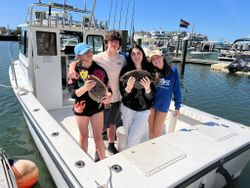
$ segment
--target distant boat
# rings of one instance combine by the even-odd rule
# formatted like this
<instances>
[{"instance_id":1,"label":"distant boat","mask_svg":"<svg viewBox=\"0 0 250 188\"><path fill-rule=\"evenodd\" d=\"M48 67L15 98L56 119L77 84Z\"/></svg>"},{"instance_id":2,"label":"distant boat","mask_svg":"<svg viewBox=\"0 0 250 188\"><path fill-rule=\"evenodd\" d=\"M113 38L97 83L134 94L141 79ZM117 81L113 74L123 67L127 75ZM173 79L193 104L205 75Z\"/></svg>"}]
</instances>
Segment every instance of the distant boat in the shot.
<instances>
[{"instance_id":1,"label":"distant boat","mask_svg":"<svg viewBox=\"0 0 250 188\"><path fill-rule=\"evenodd\" d=\"M242 56L238 56L234 61L227 66L227 70L228 69L230 73L234 73L238 71L249 72L250 72L250 67L248 66L248 62L250 59L246 59L246 57Z\"/></svg>"},{"instance_id":2,"label":"distant boat","mask_svg":"<svg viewBox=\"0 0 250 188\"><path fill-rule=\"evenodd\" d=\"M220 43L213 41L202 41L201 40L200 45L196 51L191 51L190 53L190 57L188 58L197 59L203 59L214 60L218 60L219 54L219 48L218 44Z\"/></svg>"},{"instance_id":3,"label":"distant boat","mask_svg":"<svg viewBox=\"0 0 250 188\"><path fill-rule=\"evenodd\" d=\"M225 50L221 50L220 53L219 60L230 61L234 61L237 57L242 56L248 62L250 62L250 38L239 38L241 39L236 39L232 44L230 48L230 49Z\"/></svg>"},{"instance_id":4,"label":"distant boat","mask_svg":"<svg viewBox=\"0 0 250 188\"><path fill-rule=\"evenodd\" d=\"M21 106L23 114L30 132L46 164L57 187L128 187L132 188L145 187L186 187L193 188L202 187L211 188L230 187L239 177L250 158L250 131L249 127L198 110L187 106L182 106L181 114L178 120L171 115L175 107L171 104L169 115L166 120L167 125L164 129L167 134L152 140L148 140L147 131L143 143L128 149L124 148L125 137L122 127L117 129L117 146L121 153L111 156L106 152L107 158L96 163L94 161L95 148L91 130L89 136L89 150L87 154L78 145L78 130L72 108L72 101L67 91L65 80L69 63L75 59L72 53L73 45L67 50L61 52L60 38L67 35L89 44L93 47L94 54L104 50L104 35L107 28L103 28L100 24L89 22L87 24L83 21L73 22L65 15L71 11L84 14L89 12L69 5L54 3L47 4L35 3L30 8L27 23L20 25L22 32L19 56L18 60L12 62L9 71L10 81L15 95ZM49 13L51 9L61 10L63 17L57 18L47 13L37 12L37 6L40 10L43 6Z\"/></svg>"}]
</instances>

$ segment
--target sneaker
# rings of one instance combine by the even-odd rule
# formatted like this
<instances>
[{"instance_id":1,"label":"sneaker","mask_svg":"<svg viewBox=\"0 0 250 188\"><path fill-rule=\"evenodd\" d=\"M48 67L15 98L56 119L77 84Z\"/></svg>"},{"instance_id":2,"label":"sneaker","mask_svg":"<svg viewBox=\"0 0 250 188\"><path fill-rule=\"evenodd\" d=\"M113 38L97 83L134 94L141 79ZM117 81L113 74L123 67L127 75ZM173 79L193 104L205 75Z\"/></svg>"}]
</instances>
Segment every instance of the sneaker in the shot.
<instances>
[{"instance_id":1,"label":"sneaker","mask_svg":"<svg viewBox=\"0 0 250 188\"><path fill-rule=\"evenodd\" d=\"M100 160L99 156L96 150L95 155L95 160L93 161L97 162L100 161Z\"/></svg>"},{"instance_id":2,"label":"sneaker","mask_svg":"<svg viewBox=\"0 0 250 188\"><path fill-rule=\"evenodd\" d=\"M109 144L108 147L108 151L113 154L113 155L118 153L118 151L115 147L114 144Z\"/></svg>"}]
</instances>

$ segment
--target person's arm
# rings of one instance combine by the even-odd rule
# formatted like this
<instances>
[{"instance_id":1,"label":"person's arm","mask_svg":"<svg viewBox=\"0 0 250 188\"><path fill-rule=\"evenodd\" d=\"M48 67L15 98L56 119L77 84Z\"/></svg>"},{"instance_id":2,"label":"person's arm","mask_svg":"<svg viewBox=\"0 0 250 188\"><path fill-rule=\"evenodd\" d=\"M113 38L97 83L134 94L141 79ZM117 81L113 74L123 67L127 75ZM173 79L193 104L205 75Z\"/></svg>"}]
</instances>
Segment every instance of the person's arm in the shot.
<instances>
[{"instance_id":1,"label":"person's arm","mask_svg":"<svg viewBox=\"0 0 250 188\"><path fill-rule=\"evenodd\" d=\"M175 109L178 110L181 108L181 101L182 103L181 94L180 82L179 77L178 71L175 67L174 72L174 74L175 78L173 90L175 105Z\"/></svg>"},{"instance_id":2,"label":"person's arm","mask_svg":"<svg viewBox=\"0 0 250 188\"><path fill-rule=\"evenodd\" d=\"M132 91L133 87L129 86L128 87L128 80L127 83L122 82L124 81L119 80L119 87L122 98L125 98L129 96ZM128 71L126 67L125 67L121 70L120 74L119 78L120 78ZM127 79L129 80L131 78ZM129 82L130 84L132 83L130 82Z\"/></svg>"},{"instance_id":3,"label":"person's arm","mask_svg":"<svg viewBox=\"0 0 250 188\"><path fill-rule=\"evenodd\" d=\"M134 86L135 80L135 78L134 77L130 77L127 82L128 83L122 83L124 82L120 81L120 92L122 97L125 98L129 97L132 92Z\"/></svg>"},{"instance_id":4,"label":"person's arm","mask_svg":"<svg viewBox=\"0 0 250 188\"><path fill-rule=\"evenodd\" d=\"M140 84L144 87L145 93L145 97L150 100L151 99L153 98L153 92L151 88L151 83L148 77L145 77L140 80Z\"/></svg>"},{"instance_id":5,"label":"person's arm","mask_svg":"<svg viewBox=\"0 0 250 188\"><path fill-rule=\"evenodd\" d=\"M77 79L79 76L79 74L74 70L76 70L76 66L78 62L79 61L75 61L69 64L68 74L68 78L69 80L73 79Z\"/></svg>"}]
</instances>

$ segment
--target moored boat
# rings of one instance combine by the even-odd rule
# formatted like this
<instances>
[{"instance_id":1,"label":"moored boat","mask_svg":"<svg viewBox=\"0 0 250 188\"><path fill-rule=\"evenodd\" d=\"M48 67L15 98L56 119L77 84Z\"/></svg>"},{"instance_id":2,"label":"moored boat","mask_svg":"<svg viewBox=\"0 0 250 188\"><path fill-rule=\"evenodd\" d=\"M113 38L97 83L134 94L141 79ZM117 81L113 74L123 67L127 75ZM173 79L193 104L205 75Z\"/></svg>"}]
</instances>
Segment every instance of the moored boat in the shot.
<instances>
[{"instance_id":1,"label":"moored boat","mask_svg":"<svg viewBox=\"0 0 250 188\"><path fill-rule=\"evenodd\" d=\"M128 149L120 147L120 153L111 156L107 153L107 158L95 164L94 159L95 148L93 138L89 134L89 152L85 154L78 144L78 131L72 109L72 103L66 89L67 66L74 58L72 51L72 46L67 46L61 51L60 37L67 38L71 37L87 43L93 47L94 54L104 50L103 37L106 29L90 22L70 22L65 14L62 18L53 17L45 12L36 13L35 6L44 7L49 10L53 8L65 10L76 10L81 13L85 12L70 6L55 4L45 4L39 3L31 6L30 18L26 24L22 25L22 38L19 59L12 63L9 71L10 79L14 92L22 108L22 111L31 134L58 188L59 187L189 187L221 187L232 184L240 175L250 158L250 129L246 126L186 106L182 107L179 119L168 116L165 129L168 134L149 141L145 131L145 142ZM122 126L118 131L118 138L117 145L121 147L124 140ZM172 104L171 111L175 108Z\"/></svg>"}]
</instances>

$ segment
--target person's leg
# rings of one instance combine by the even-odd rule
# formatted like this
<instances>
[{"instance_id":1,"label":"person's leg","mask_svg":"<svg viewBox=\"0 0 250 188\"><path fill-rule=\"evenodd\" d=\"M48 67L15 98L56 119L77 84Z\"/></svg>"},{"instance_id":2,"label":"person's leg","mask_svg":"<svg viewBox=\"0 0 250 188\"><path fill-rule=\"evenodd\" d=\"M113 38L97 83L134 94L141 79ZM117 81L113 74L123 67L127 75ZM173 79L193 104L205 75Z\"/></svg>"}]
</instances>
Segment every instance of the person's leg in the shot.
<instances>
[{"instance_id":1,"label":"person's leg","mask_svg":"<svg viewBox=\"0 0 250 188\"><path fill-rule=\"evenodd\" d=\"M116 124L118 121L118 119L120 111L120 102L117 102L112 104L111 108L108 108L110 109L104 111L105 125L107 131L108 143L108 151L113 154L119 153L117 152L119 151L115 148L114 144L116 136Z\"/></svg>"},{"instance_id":2,"label":"person's leg","mask_svg":"<svg viewBox=\"0 0 250 188\"><path fill-rule=\"evenodd\" d=\"M115 124L110 124L108 129L107 127L107 131L108 143L114 143L115 141L115 133L116 125Z\"/></svg>"},{"instance_id":3,"label":"person's leg","mask_svg":"<svg viewBox=\"0 0 250 188\"><path fill-rule=\"evenodd\" d=\"M155 117L153 127L153 138L155 138L162 135L163 126L166 118L167 116L167 112L163 112L157 111L155 113Z\"/></svg>"},{"instance_id":4,"label":"person's leg","mask_svg":"<svg viewBox=\"0 0 250 188\"><path fill-rule=\"evenodd\" d=\"M104 122L103 112L98 112L100 113L95 114L90 117L90 119L93 129L93 134L97 151L98 155L101 160L105 158L105 149L102 137L103 126Z\"/></svg>"},{"instance_id":5,"label":"person's leg","mask_svg":"<svg viewBox=\"0 0 250 188\"><path fill-rule=\"evenodd\" d=\"M126 144L127 149L128 147L128 143L130 128L132 124L134 116L134 115L133 111L125 106L122 105L121 110L121 116L123 123L123 125L125 130Z\"/></svg>"},{"instance_id":6,"label":"person's leg","mask_svg":"<svg viewBox=\"0 0 250 188\"><path fill-rule=\"evenodd\" d=\"M87 153L88 149L88 131L89 117L85 116L76 116L76 120L78 127L80 135L79 136L79 143L81 148Z\"/></svg>"},{"instance_id":7,"label":"person's leg","mask_svg":"<svg viewBox=\"0 0 250 188\"><path fill-rule=\"evenodd\" d=\"M149 139L152 139L153 138L154 124L156 110L153 108L150 109L150 114L148 119L149 131Z\"/></svg>"},{"instance_id":8,"label":"person's leg","mask_svg":"<svg viewBox=\"0 0 250 188\"><path fill-rule=\"evenodd\" d=\"M150 112L149 110L144 110L146 111L135 112L134 114L132 123L129 129L128 138L128 147L131 147L141 143L142 142L142 138L145 133L147 126L148 117Z\"/></svg>"}]
</instances>

